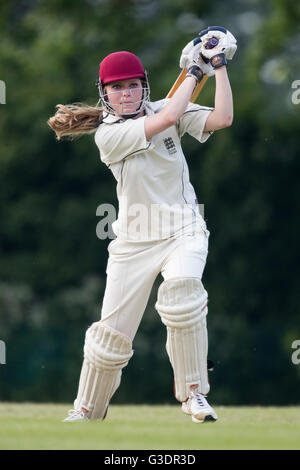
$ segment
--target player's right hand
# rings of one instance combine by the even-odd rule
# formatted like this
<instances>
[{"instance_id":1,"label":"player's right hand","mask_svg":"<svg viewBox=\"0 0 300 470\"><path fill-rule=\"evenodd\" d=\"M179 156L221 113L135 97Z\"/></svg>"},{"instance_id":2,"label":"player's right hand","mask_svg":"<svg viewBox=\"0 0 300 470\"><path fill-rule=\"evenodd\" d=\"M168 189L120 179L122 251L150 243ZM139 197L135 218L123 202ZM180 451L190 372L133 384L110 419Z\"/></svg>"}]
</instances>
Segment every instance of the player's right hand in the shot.
<instances>
[{"instance_id":1,"label":"player's right hand","mask_svg":"<svg viewBox=\"0 0 300 470\"><path fill-rule=\"evenodd\" d=\"M202 58L201 53L202 43L200 42L194 45L195 40L191 40L185 47L182 51L179 64L180 64L180 68L185 69L183 68L189 69L191 66L196 65L201 68L204 74L211 77L215 73L214 69L210 63L206 63Z\"/></svg>"}]
</instances>

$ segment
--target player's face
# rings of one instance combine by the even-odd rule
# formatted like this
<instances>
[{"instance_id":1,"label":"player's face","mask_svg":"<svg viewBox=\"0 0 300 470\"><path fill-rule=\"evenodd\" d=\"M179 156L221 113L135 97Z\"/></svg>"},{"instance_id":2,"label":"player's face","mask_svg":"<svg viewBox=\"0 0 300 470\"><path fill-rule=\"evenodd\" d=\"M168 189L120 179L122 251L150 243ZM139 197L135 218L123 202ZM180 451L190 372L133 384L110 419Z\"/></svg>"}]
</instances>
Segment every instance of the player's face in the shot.
<instances>
[{"instance_id":1,"label":"player's face","mask_svg":"<svg viewBox=\"0 0 300 470\"><path fill-rule=\"evenodd\" d=\"M133 114L140 106L143 95L142 81L138 78L134 79L124 80L111 83L105 86L105 92L108 98L110 104L116 112L118 114Z\"/></svg>"}]
</instances>

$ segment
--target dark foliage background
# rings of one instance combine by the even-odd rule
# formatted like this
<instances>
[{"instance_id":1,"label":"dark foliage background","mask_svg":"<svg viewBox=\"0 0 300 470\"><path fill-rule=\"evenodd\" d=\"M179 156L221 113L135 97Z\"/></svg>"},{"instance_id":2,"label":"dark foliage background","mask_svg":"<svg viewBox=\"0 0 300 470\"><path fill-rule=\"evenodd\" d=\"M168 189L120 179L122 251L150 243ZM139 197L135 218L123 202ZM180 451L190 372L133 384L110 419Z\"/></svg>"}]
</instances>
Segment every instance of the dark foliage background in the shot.
<instances>
[{"instance_id":1,"label":"dark foliage background","mask_svg":"<svg viewBox=\"0 0 300 470\"><path fill-rule=\"evenodd\" d=\"M210 249L204 282L210 296L208 323L209 329L209 356L217 365L211 375L211 400L218 404L299 404L300 365L291 362L293 340L300 339L299 322L299 159L300 104L296 103L293 82L300 78L300 4L292 0L233 0L229 2L196 0L87 0L83 1L53 0L12 1L0 3L0 79L6 83L6 103L0 107L0 338L6 345L6 365L0 365L0 399L19 401L73 401L81 364L83 341L86 328L99 318L104 287L108 240L98 240L96 208L103 203L117 204L113 176L101 161L92 136L58 143L46 123L58 103L85 102L94 106L98 99L95 85L100 59L117 50L130 50L138 55L149 72L152 100L163 98L178 75L181 49L207 25L220 24L231 30L238 40L238 51L228 68L234 96L235 118L232 127L215 133L204 146L188 136L184 137L183 146L190 167L191 179L199 199L205 206L205 218L211 234ZM154 308L158 278L134 344L135 353L124 373L122 383L113 400L119 403L174 403L172 374L165 350L166 333ZM214 105L214 81L212 77L198 99L204 105Z\"/></svg>"}]
</instances>

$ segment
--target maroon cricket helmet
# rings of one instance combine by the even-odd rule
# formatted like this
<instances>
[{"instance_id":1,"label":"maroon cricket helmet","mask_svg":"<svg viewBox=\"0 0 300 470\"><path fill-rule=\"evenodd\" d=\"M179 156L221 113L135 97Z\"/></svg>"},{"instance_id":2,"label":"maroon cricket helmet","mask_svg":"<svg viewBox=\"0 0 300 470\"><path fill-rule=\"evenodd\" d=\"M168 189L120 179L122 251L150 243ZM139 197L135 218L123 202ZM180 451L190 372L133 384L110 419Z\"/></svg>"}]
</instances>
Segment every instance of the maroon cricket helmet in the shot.
<instances>
[{"instance_id":1,"label":"maroon cricket helmet","mask_svg":"<svg viewBox=\"0 0 300 470\"><path fill-rule=\"evenodd\" d=\"M103 59L100 65L99 72L99 78L102 85L105 85L109 83L122 80L126 80L136 78L146 79L146 74L142 64L139 58L134 54L127 51L121 51L119 52L115 52L110 54Z\"/></svg>"}]
</instances>

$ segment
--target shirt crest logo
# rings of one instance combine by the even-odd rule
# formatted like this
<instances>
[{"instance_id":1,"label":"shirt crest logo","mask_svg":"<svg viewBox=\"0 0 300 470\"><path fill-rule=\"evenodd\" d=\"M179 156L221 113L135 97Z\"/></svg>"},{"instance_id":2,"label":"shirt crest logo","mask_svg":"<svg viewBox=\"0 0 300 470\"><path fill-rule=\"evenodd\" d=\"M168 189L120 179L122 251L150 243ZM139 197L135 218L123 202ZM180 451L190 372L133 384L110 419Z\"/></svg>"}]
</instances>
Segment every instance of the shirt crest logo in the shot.
<instances>
[{"instance_id":1,"label":"shirt crest logo","mask_svg":"<svg viewBox=\"0 0 300 470\"><path fill-rule=\"evenodd\" d=\"M169 154L171 155L177 152L177 150L174 142L172 138L170 137L163 139L166 148Z\"/></svg>"}]
</instances>

